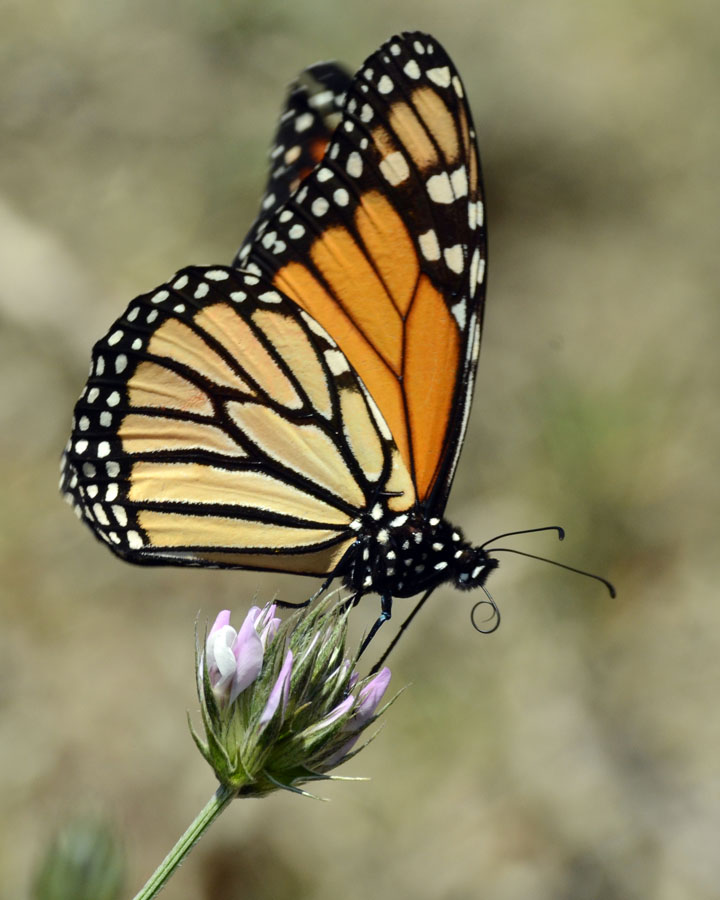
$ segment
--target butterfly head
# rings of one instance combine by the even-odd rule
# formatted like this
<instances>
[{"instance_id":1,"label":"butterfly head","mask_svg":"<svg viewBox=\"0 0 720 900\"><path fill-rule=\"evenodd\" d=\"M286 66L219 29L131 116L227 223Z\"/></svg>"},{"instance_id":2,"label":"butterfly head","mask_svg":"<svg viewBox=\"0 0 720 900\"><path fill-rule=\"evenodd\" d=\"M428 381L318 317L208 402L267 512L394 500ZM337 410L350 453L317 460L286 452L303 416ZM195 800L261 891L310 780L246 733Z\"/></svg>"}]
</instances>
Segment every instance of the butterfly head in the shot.
<instances>
[{"instance_id":1,"label":"butterfly head","mask_svg":"<svg viewBox=\"0 0 720 900\"><path fill-rule=\"evenodd\" d=\"M455 561L454 576L454 586L461 590L469 590L483 586L492 570L498 567L499 563L497 559L490 557L483 547L475 547L467 545L463 548L462 553Z\"/></svg>"}]
</instances>

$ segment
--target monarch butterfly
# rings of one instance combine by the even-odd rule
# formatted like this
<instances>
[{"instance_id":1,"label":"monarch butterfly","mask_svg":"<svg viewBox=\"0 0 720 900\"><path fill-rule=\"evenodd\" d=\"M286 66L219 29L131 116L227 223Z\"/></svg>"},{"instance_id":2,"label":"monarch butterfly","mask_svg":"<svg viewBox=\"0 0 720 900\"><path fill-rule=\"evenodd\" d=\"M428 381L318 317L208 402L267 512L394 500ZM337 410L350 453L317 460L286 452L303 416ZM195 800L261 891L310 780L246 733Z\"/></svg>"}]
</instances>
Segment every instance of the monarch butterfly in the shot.
<instances>
[{"instance_id":1,"label":"monarch butterfly","mask_svg":"<svg viewBox=\"0 0 720 900\"><path fill-rule=\"evenodd\" d=\"M439 42L422 33L405 33L390 39L351 77L333 63L310 67L291 89L271 154L272 171L260 214L232 266L187 267L157 289L136 298L94 348L89 379L76 406L71 437L63 457L62 489L78 514L117 555L134 563L272 570L341 579L356 598L373 591L382 597L381 622L390 617L392 597L409 597L448 581L462 590L481 586L497 563L482 546L474 547L443 516L468 420L483 320L486 248L480 165L471 115L460 76Z\"/></svg>"}]
</instances>

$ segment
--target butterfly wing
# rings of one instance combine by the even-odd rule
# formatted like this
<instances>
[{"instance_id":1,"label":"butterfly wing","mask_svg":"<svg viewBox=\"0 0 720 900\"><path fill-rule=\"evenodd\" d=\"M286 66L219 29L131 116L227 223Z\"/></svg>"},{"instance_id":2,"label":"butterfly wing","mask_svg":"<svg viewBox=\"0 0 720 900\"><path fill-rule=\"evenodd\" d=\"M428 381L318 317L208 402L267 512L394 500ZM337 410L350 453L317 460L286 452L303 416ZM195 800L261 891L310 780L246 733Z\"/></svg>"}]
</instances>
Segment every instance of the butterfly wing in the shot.
<instances>
[{"instance_id":1,"label":"butterfly wing","mask_svg":"<svg viewBox=\"0 0 720 900\"><path fill-rule=\"evenodd\" d=\"M315 318L333 336L379 406L414 483L416 496L428 513L440 514L445 506L467 422L478 355L483 312L486 248L479 162L471 116L459 75L441 45L427 35L416 33L394 37L369 58L348 87L341 120L323 158L292 195L271 214L261 232L241 248L237 262L263 276Z\"/></svg>"},{"instance_id":2,"label":"butterfly wing","mask_svg":"<svg viewBox=\"0 0 720 900\"><path fill-rule=\"evenodd\" d=\"M351 76L336 63L318 63L303 71L291 86L269 153L270 175L261 202L261 210L242 245L250 245L261 236L270 218L322 158L338 122L345 95L351 83Z\"/></svg>"},{"instance_id":3,"label":"butterfly wing","mask_svg":"<svg viewBox=\"0 0 720 900\"><path fill-rule=\"evenodd\" d=\"M191 268L179 272L169 283L134 300L93 351L91 375L76 408L72 434L63 459L62 489L78 514L119 556L136 563L255 568L320 575L332 572L355 538L356 518L382 490L392 494L391 502L412 503L412 483L382 416L334 340L309 314L255 275L224 267Z\"/></svg>"}]
</instances>

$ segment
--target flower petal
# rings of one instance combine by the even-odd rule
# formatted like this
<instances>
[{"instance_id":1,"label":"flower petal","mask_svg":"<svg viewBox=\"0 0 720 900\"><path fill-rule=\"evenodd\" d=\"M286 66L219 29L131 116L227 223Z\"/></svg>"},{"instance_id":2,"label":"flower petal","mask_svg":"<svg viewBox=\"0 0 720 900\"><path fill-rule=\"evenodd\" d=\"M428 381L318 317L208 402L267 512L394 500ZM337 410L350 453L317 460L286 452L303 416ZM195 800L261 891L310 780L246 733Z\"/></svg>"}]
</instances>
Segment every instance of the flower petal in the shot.
<instances>
[{"instance_id":1,"label":"flower petal","mask_svg":"<svg viewBox=\"0 0 720 900\"><path fill-rule=\"evenodd\" d=\"M234 674L229 702L234 702L238 695L257 679L262 668L263 656L263 646L254 624L257 618L257 607L253 607L248 613L239 631L232 647L234 670Z\"/></svg>"},{"instance_id":2,"label":"flower petal","mask_svg":"<svg viewBox=\"0 0 720 900\"><path fill-rule=\"evenodd\" d=\"M316 724L306 729L305 734L309 736L323 729L327 728L344 715L348 713L355 702L355 697L351 694L335 707L326 717Z\"/></svg>"},{"instance_id":3,"label":"flower petal","mask_svg":"<svg viewBox=\"0 0 720 900\"><path fill-rule=\"evenodd\" d=\"M231 614L230 610L222 610L217 616L213 625L208 634L208 638L218 630L223 627L229 625Z\"/></svg>"},{"instance_id":4,"label":"flower petal","mask_svg":"<svg viewBox=\"0 0 720 900\"><path fill-rule=\"evenodd\" d=\"M227 624L223 624L209 635L206 644L207 666L213 688L222 688L234 675L236 668L236 660L232 648L237 636L236 630Z\"/></svg>"},{"instance_id":5,"label":"flower petal","mask_svg":"<svg viewBox=\"0 0 720 900\"><path fill-rule=\"evenodd\" d=\"M356 710L352 718L348 723L348 730L360 730L371 720L390 682L391 672L388 666L384 668L360 690Z\"/></svg>"},{"instance_id":6,"label":"flower petal","mask_svg":"<svg viewBox=\"0 0 720 900\"><path fill-rule=\"evenodd\" d=\"M284 716L288 701L293 658L292 650L288 650L284 661L276 682L272 689L265 707L261 715L259 722L259 730L262 731L272 719L276 712L282 699L282 715Z\"/></svg>"}]
</instances>

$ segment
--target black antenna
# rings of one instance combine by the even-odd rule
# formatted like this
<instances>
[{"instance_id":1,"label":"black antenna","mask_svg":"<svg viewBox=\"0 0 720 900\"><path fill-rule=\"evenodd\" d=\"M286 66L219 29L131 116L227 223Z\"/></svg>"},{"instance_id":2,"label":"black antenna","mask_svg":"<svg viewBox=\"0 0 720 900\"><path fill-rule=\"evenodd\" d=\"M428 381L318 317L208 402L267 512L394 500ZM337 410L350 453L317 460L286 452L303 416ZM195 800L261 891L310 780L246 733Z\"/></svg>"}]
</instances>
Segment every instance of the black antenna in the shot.
<instances>
[{"instance_id":1,"label":"black antenna","mask_svg":"<svg viewBox=\"0 0 720 900\"><path fill-rule=\"evenodd\" d=\"M610 581L596 574L592 573L543 557L532 554L512 548L504 548L489 548L487 552L491 553L504 552L510 552L522 556L544 562L549 564L575 573L598 581L606 586L612 599L616 597L616 590Z\"/></svg>"},{"instance_id":2,"label":"black antenna","mask_svg":"<svg viewBox=\"0 0 720 900\"><path fill-rule=\"evenodd\" d=\"M556 531L560 541L564 540L565 536L565 530L560 526L545 526L536 528L514 531L500 534L486 541L480 545L480 549L482 549L494 541L510 536L514 536L547 531Z\"/></svg>"},{"instance_id":3,"label":"black antenna","mask_svg":"<svg viewBox=\"0 0 720 900\"><path fill-rule=\"evenodd\" d=\"M501 616L500 611L492 596L483 584L480 586L488 599L478 601L473 607L470 614L471 622L475 630L483 634L491 634L499 628L501 621ZM490 627L486 628L479 627L475 620L476 609L487 604L491 606L492 610L492 616L488 621L493 623Z\"/></svg>"}]
</instances>

